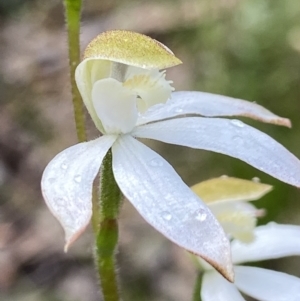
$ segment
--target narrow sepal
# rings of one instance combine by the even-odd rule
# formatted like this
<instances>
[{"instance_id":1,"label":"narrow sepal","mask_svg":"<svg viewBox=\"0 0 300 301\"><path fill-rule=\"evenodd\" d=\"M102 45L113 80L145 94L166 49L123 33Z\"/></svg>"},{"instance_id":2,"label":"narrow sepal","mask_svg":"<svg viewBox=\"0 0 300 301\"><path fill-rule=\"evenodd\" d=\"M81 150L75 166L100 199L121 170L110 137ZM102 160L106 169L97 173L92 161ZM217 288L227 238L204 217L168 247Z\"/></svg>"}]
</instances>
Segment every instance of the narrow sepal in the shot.
<instances>
[{"instance_id":1,"label":"narrow sepal","mask_svg":"<svg viewBox=\"0 0 300 301\"><path fill-rule=\"evenodd\" d=\"M157 122L137 127L133 132L134 137L147 138L158 140L169 143L217 152L233 157L237 158L282 181L295 186L300 187L300 161L291 153L279 143L272 138L260 131L237 120L231 120L218 118L186 117Z\"/></svg>"},{"instance_id":2,"label":"narrow sepal","mask_svg":"<svg viewBox=\"0 0 300 301\"><path fill-rule=\"evenodd\" d=\"M207 261L217 269L226 277L232 281L233 277L229 242L222 228L213 215L206 206L182 181L171 165L166 162L163 158L146 146L136 140L130 136L122 136L113 146L113 170L115 178L122 192L144 218L147 222L172 241L189 251L201 257Z\"/></svg>"},{"instance_id":3,"label":"narrow sepal","mask_svg":"<svg viewBox=\"0 0 300 301\"><path fill-rule=\"evenodd\" d=\"M277 224L273 222L256 228L255 228L254 232L255 240L250 244L245 244L237 240L234 240L231 245L233 262L238 263L258 261L269 259L282 258L280 257L293 256L300 255L300 226L293 225L289 225Z\"/></svg>"},{"instance_id":4,"label":"narrow sepal","mask_svg":"<svg viewBox=\"0 0 300 301\"><path fill-rule=\"evenodd\" d=\"M284 273L265 269L256 267L242 266L235 266L235 271L236 275L235 284L242 292L258 300L267 301L296 301L300 300L300 279L294 276Z\"/></svg>"},{"instance_id":5,"label":"narrow sepal","mask_svg":"<svg viewBox=\"0 0 300 301\"><path fill-rule=\"evenodd\" d=\"M255 102L250 102L248 101L210 93L195 91L178 91L172 93L170 100L164 105L154 107L140 117L138 124L142 124L163 119L186 115L199 115L207 117L236 116L247 117L267 123L291 127L291 123L289 119L278 116Z\"/></svg>"},{"instance_id":6,"label":"narrow sepal","mask_svg":"<svg viewBox=\"0 0 300 301\"><path fill-rule=\"evenodd\" d=\"M60 153L49 163L44 171L42 178L41 185L43 196L49 209L61 224L65 232L65 241L66 239L65 252L85 229L90 220L92 212L92 190L93 182L98 172L103 159L105 155L116 139L116 136L104 136L95 140L78 144L70 147Z\"/></svg>"}]
</instances>

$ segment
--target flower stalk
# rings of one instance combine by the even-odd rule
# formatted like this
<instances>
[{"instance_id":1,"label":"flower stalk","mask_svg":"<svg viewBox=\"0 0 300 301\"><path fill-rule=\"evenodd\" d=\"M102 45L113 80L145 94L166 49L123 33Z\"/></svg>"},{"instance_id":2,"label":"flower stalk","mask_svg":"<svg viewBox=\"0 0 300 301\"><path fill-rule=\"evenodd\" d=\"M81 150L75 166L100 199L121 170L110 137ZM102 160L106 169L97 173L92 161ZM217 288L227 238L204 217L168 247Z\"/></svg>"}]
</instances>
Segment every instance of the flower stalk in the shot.
<instances>
[{"instance_id":1,"label":"flower stalk","mask_svg":"<svg viewBox=\"0 0 300 301\"><path fill-rule=\"evenodd\" d=\"M112 157L110 150L104 159L101 174L99 197L99 203L93 202L93 227L95 235L96 245L95 260L101 283L103 296L105 301L119 301L117 278L115 271L115 251L118 240L118 227L117 218L119 211L121 197L121 193L114 179L112 171ZM64 0L68 36L69 58L70 78L74 113L77 137L79 142L86 141L85 120L82 99L76 84L75 77L75 72L76 68L80 62L80 42L79 38L80 30L80 19L82 0Z\"/></svg>"},{"instance_id":2,"label":"flower stalk","mask_svg":"<svg viewBox=\"0 0 300 301\"><path fill-rule=\"evenodd\" d=\"M122 199L122 195L119 188L116 183L113 175L112 166L112 154L110 150L104 158L101 173L99 197L99 212L93 212L93 215L99 214L100 218L99 223L99 229L96 238L96 249L95 256L102 289L103 297L105 301L119 301L117 278L115 267L115 256L118 239L118 222L117 220Z\"/></svg>"},{"instance_id":3,"label":"flower stalk","mask_svg":"<svg viewBox=\"0 0 300 301\"><path fill-rule=\"evenodd\" d=\"M201 298L201 286L203 274L200 270L197 274L194 286L193 296L192 297L192 301L202 301Z\"/></svg>"},{"instance_id":4,"label":"flower stalk","mask_svg":"<svg viewBox=\"0 0 300 301\"><path fill-rule=\"evenodd\" d=\"M68 35L69 62L70 76L72 97L76 129L78 141L82 142L87 140L86 136L85 127L85 120L83 108L83 103L81 97L75 81L75 72L76 68L80 62L80 43L79 39L80 29L80 20L82 0L64 0L66 22Z\"/></svg>"}]
</instances>

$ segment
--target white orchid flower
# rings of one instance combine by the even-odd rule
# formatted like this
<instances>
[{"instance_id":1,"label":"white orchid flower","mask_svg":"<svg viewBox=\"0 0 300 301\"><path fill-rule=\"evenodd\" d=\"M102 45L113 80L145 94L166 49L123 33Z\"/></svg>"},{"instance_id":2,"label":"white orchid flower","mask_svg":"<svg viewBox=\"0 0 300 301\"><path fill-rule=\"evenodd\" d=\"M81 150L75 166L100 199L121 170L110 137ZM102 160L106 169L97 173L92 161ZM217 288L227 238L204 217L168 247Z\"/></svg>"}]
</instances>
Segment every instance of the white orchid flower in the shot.
<instances>
[{"instance_id":1,"label":"white orchid flower","mask_svg":"<svg viewBox=\"0 0 300 301\"><path fill-rule=\"evenodd\" d=\"M224 278L215 270L206 266L206 270L203 277L201 292L201 301L246 301L239 291L260 301L296 301L300 300L300 278L284 273L256 267L248 266L241 266L240 264L246 262L252 262L289 256L300 255L300 227L291 225L283 225L271 223L267 225L258 227L254 231L255 238L253 242L249 244L235 240L231 242L232 258L234 265L235 280L232 284Z\"/></svg>"},{"instance_id":2,"label":"white orchid flower","mask_svg":"<svg viewBox=\"0 0 300 301\"><path fill-rule=\"evenodd\" d=\"M226 176L222 176L220 177L207 180L194 185L191 188L208 206L219 222L230 239L234 238L244 242L251 242L254 238L254 231L257 222L257 218L264 215L264 209L258 209L253 205L248 202L259 199L272 190L272 186L267 184Z\"/></svg>"},{"instance_id":3,"label":"white orchid flower","mask_svg":"<svg viewBox=\"0 0 300 301\"><path fill-rule=\"evenodd\" d=\"M75 145L63 151L54 158L45 169L42 180L42 192L48 206L63 226L66 236L66 246L70 245L84 230L90 220L92 212L92 185L107 151L112 148L114 178L123 194L134 206L146 221L171 240L189 251L202 257L224 273L229 279L233 279L230 255L229 243L221 227L204 203L186 186L174 170L163 158L135 138L148 138L170 143L219 152L242 160L289 184L300 186L300 161L273 139L257 130L239 121L220 118L205 118L219 116L246 116L266 122L290 126L289 120L277 116L257 104L223 96L200 92L175 92L171 94L172 88L161 70L181 63L168 48L158 42L140 34L124 31L109 31L98 36L87 47L83 60L76 70L76 81L84 102L96 126L103 135L95 140ZM191 114L206 117L187 117Z\"/></svg>"}]
</instances>

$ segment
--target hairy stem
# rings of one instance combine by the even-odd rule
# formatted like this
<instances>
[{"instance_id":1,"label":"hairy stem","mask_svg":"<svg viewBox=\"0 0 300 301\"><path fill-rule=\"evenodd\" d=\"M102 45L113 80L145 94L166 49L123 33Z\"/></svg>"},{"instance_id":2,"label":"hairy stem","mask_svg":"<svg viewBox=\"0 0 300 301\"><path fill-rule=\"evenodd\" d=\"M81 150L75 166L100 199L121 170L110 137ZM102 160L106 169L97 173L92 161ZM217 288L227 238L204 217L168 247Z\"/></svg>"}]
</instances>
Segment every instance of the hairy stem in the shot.
<instances>
[{"instance_id":1,"label":"hairy stem","mask_svg":"<svg viewBox=\"0 0 300 301\"><path fill-rule=\"evenodd\" d=\"M64 0L66 21L68 36L69 60L70 76L72 96L76 129L78 140L80 142L86 141L85 122L85 118L83 108L83 103L75 81L75 70L80 61L80 43L79 39L80 29L80 24L81 4L82 6L81 0Z\"/></svg>"},{"instance_id":2,"label":"hairy stem","mask_svg":"<svg viewBox=\"0 0 300 301\"><path fill-rule=\"evenodd\" d=\"M121 202L121 193L115 181L112 170L112 155L110 150L104 159L102 167L99 197L100 200L98 204L95 191L93 194L93 213L92 222L95 235L96 245L95 259L99 274L104 301L119 301L117 278L115 270L115 252L118 241L118 226L117 219ZM72 96L75 120L77 136L79 142L86 141L85 120L82 100L75 80L75 71L77 66L80 62L80 43L79 39L80 29L81 0L64 0L66 20L68 35L69 57L69 62Z\"/></svg>"},{"instance_id":3,"label":"hairy stem","mask_svg":"<svg viewBox=\"0 0 300 301\"><path fill-rule=\"evenodd\" d=\"M104 159L101 171L101 178L99 198L99 211L100 215L99 224L99 230L96 239L96 259L102 290L104 301L119 301L119 296L115 263L115 256L118 239L118 223L117 219L122 201L122 195L115 181L112 170L112 154L110 150Z\"/></svg>"}]
</instances>

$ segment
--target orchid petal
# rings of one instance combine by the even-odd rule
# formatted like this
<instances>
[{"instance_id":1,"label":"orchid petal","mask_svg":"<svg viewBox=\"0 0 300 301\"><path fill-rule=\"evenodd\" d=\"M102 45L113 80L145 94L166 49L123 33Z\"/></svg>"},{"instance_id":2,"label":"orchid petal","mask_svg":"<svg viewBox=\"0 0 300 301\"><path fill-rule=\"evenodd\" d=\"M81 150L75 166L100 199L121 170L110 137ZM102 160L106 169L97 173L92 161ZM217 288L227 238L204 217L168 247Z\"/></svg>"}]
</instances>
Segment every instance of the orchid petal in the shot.
<instances>
[{"instance_id":1,"label":"orchid petal","mask_svg":"<svg viewBox=\"0 0 300 301\"><path fill-rule=\"evenodd\" d=\"M193 253L202 257L222 273L226 277L231 280L233 279L229 242L221 227L215 218L206 206L182 181L171 165L160 156L149 148L130 136L123 136L112 146L113 158L113 170L116 181L121 190L126 197L134 206L145 220L173 242Z\"/></svg>"},{"instance_id":2,"label":"orchid petal","mask_svg":"<svg viewBox=\"0 0 300 301\"><path fill-rule=\"evenodd\" d=\"M278 258L288 256L300 255L300 226L288 225L283 225L272 223L262 226L257 227L254 231L255 238L253 242L249 244L245 244L235 240L231 243L233 263L238 263L256 261Z\"/></svg>"},{"instance_id":3,"label":"orchid petal","mask_svg":"<svg viewBox=\"0 0 300 301\"><path fill-rule=\"evenodd\" d=\"M222 176L222 177L210 179L199 183L192 186L191 188L197 195L201 197L203 201L207 204L218 202L245 201L255 200L259 199L271 190L272 186L270 185L242 179L230 177L226 177Z\"/></svg>"},{"instance_id":4,"label":"orchid petal","mask_svg":"<svg viewBox=\"0 0 300 301\"><path fill-rule=\"evenodd\" d=\"M225 232L232 237L240 240L244 242L249 242L253 241L254 237L253 232L255 228L256 224L256 216L258 211L256 207L248 203L244 202L231 202L227 203L223 202L217 202L209 204L210 209L222 226Z\"/></svg>"},{"instance_id":5,"label":"orchid petal","mask_svg":"<svg viewBox=\"0 0 300 301\"><path fill-rule=\"evenodd\" d=\"M75 73L75 78L78 89L82 97L84 103L95 125L100 132L103 132L103 127L96 112L92 102L92 89L95 82L99 80L103 79L109 75L111 66L111 62L103 60L89 59L84 59L77 67Z\"/></svg>"},{"instance_id":6,"label":"orchid petal","mask_svg":"<svg viewBox=\"0 0 300 301\"><path fill-rule=\"evenodd\" d=\"M163 106L152 107L154 109L147 111L145 115L141 116L138 122L139 125L154 121L188 114L201 115L206 117L229 116L240 116L247 117L268 123L271 123L288 127L291 127L291 123L289 119L283 118L274 114L263 107L255 103L243 100L220 95L203 92L178 91L173 93L170 100Z\"/></svg>"},{"instance_id":7,"label":"orchid petal","mask_svg":"<svg viewBox=\"0 0 300 301\"><path fill-rule=\"evenodd\" d=\"M93 86L92 93L92 99L95 110L98 116L101 121L104 128L105 132L110 133L125 133L129 132L134 128L137 118L138 114L136 106L136 97L130 90L125 87L118 81L112 78L108 78L97 81Z\"/></svg>"},{"instance_id":8,"label":"orchid petal","mask_svg":"<svg viewBox=\"0 0 300 301\"><path fill-rule=\"evenodd\" d=\"M227 234L244 242L251 242L254 238L253 231L256 225L256 221L257 217L262 215L263 210L259 210L251 204L244 202L247 201L257 199L261 197L272 189L272 186L252 181L224 176L212 179L201 182L191 187L191 188L209 207L220 223Z\"/></svg>"},{"instance_id":9,"label":"orchid petal","mask_svg":"<svg viewBox=\"0 0 300 301\"><path fill-rule=\"evenodd\" d=\"M229 282L225 279L219 274L215 271L209 271L204 274L202 282L201 291L201 300L204 301L245 301L245 300L237 289L235 285Z\"/></svg>"},{"instance_id":10,"label":"orchid petal","mask_svg":"<svg viewBox=\"0 0 300 301\"><path fill-rule=\"evenodd\" d=\"M249 126L238 120L230 120L218 118L186 117L158 122L141 126L135 128L132 134L137 137L159 140L164 142L217 152L237 158L278 179L289 184L300 187L300 161L292 154L280 144L267 135Z\"/></svg>"},{"instance_id":11,"label":"orchid petal","mask_svg":"<svg viewBox=\"0 0 300 301\"><path fill-rule=\"evenodd\" d=\"M237 266L235 268L235 285L244 293L256 299L263 301L300 301L300 279L294 276L283 273L265 269L255 267Z\"/></svg>"},{"instance_id":12,"label":"orchid petal","mask_svg":"<svg viewBox=\"0 0 300 301\"><path fill-rule=\"evenodd\" d=\"M170 96L173 89L171 86L172 82L165 80L165 72L161 72L158 70L146 70L141 68L135 67L130 66L127 71L126 76L126 81L122 84L133 91L139 96L138 108L140 113L144 113L148 108L156 104L161 103L165 103Z\"/></svg>"},{"instance_id":13,"label":"orchid petal","mask_svg":"<svg viewBox=\"0 0 300 301\"><path fill-rule=\"evenodd\" d=\"M64 229L66 243L65 250L73 243L84 230L89 222L92 214L92 188L93 182L98 172L103 159L105 155L116 139L116 136L104 136L95 140L78 144L70 147L60 153L49 163L44 171L41 182L42 192L47 205L52 213L59 221Z\"/></svg>"}]
</instances>

